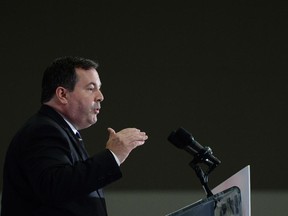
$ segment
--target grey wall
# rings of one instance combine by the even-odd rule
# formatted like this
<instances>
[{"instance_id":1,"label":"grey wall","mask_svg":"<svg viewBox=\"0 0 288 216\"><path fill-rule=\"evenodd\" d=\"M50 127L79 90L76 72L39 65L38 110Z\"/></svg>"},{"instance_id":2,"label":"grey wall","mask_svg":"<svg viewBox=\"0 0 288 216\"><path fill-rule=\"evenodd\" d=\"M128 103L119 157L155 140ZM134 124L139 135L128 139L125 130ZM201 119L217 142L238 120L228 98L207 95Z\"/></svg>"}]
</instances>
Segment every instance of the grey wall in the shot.
<instances>
[{"instance_id":1,"label":"grey wall","mask_svg":"<svg viewBox=\"0 0 288 216\"><path fill-rule=\"evenodd\" d=\"M90 155L104 148L107 137L106 127L112 127L119 130L125 127L138 127L147 132L150 139L143 147L136 149L122 166L124 176L122 180L110 186L110 190L190 190L199 189L200 185L193 171L188 165L192 157L185 152L175 148L166 140L171 131L181 126L189 130L200 143L212 147L215 155L223 162L210 176L210 186L215 186L248 164L251 165L251 187L256 190L288 190L285 166L287 162L287 143L286 139L287 121L287 20L288 3L282 1L187 1L78 1L11 1L3 0L0 7L1 87L1 109L2 117L0 142L1 174L5 152L11 138L24 121L39 108L40 84L43 70L56 57L66 55L77 55L99 60L100 64L99 72L103 83L103 92L105 97L98 123L83 133Z\"/></svg>"}]
</instances>

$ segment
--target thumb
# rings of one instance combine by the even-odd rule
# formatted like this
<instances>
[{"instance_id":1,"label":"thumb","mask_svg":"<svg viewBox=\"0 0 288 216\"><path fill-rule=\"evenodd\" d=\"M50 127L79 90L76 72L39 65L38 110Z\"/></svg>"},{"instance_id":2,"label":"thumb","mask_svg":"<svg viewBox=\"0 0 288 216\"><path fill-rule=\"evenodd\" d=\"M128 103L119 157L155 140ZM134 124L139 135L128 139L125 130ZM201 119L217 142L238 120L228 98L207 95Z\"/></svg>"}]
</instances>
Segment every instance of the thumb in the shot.
<instances>
[{"instance_id":1,"label":"thumb","mask_svg":"<svg viewBox=\"0 0 288 216\"><path fill-rule=\"evenodd\" d=\"M109 136L114 135L116 133L115 130L109 127L108 129L107 127L108 133L109 131Z\"/></svg>"}]
</instances>

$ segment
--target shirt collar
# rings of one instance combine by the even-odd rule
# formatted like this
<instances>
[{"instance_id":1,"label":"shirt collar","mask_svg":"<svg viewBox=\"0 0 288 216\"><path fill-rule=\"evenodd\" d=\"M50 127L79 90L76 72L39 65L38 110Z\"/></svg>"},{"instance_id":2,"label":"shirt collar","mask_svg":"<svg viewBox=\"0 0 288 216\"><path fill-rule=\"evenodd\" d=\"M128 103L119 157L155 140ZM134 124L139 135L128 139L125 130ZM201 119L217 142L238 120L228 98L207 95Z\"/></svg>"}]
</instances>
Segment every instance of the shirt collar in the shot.
<instances>
[{"instance_id":1,"label":"shirt collar","mask_svg":"<svg viewBox=\"0 0 288 216\"><path fill-rule=\"evenodd\" d=\"M63 118L72 130L74 133L75 135L78 131L67 119L63 117Z\"/></svg>"},{"instance_id":2,"label":"shirt collar","mask_svg":"<svg viewBox=\"0 0 288 216\"><path fill-rule=\"evenodd\" d=\"M69 126L72 130L75 135L78 131L65 117L60 113L58 112Z\"/></svg>"}]
</instances>

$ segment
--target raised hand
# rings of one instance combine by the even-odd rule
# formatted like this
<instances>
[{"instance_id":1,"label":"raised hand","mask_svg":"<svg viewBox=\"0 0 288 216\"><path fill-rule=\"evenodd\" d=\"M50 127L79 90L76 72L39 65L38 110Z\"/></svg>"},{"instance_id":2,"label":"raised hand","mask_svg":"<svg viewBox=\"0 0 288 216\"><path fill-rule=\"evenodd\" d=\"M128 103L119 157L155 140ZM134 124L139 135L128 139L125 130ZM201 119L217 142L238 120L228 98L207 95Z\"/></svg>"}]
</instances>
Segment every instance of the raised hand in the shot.
<instances>
[{"instance_id":1,"label":"raised hand","mask_svg":"<svg viewBox=\"0 0 288 216\"><path fill-rule=\"evenodd\" d=\"M141 132L139 129L135 128L127 128L122 130L118 132L115 132L115 130L111 128L108 128L109 136L109 138L106 145L106 148L113 152L117 157L119 159L120 163L123 163L133 149L139 146L144 144L148 137L145 132Z\"/></svg>"}]
</instances>

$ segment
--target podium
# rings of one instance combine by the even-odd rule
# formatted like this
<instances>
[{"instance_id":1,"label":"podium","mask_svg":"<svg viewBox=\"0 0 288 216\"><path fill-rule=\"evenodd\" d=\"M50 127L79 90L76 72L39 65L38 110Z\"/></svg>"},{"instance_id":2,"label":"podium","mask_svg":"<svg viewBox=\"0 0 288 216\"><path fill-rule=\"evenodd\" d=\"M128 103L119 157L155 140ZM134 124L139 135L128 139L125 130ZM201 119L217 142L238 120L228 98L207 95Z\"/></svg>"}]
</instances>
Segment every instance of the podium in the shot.
<instances>
[{"instance_id":1,"label":"podium","mask_svg":"<svg viewBox=\"0 0 288 216\"><path fill-rule=\"evenodd\" d=\"M165 216L243 216L242 209L241 191L238 187L234 186L221 192L192 204L182 208L174 212L168 214Z\"/></svg>"},{"instance_id":2,"label":"podium","mask_svg":"<svg viewBox=\"0 0 288 216\"><path fill-rule=\"evenodd\" d=\"M194 203L184 207L166 215L167 216L251 216L251 199L250 176L250 166L248 165L214 188L212 191L214 195L208 197L200 200Z\"/></svg>"},{"instance_id":3,"label":"podium","mask_svg":"<svg viewBox=\"0 0 288 216\"><path fill-rule=\"evenodd\" d=\"M167 216L251 216L251 202L250 179L250 165L247 166L216 187L212 191L208 186L208 175L222 162L214 156L211 147L204 147L196 141L190 133L183 128L180 128L176 131L174 131L169 135L168 140L178 148L185 150L193 156L193 160L189 164L194 170L202 185L202 186L206 193L207 197L190 205L184 207L166 215Z\"/></svg>"}]
</instances>

